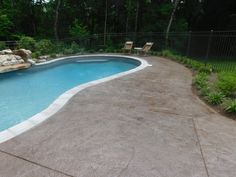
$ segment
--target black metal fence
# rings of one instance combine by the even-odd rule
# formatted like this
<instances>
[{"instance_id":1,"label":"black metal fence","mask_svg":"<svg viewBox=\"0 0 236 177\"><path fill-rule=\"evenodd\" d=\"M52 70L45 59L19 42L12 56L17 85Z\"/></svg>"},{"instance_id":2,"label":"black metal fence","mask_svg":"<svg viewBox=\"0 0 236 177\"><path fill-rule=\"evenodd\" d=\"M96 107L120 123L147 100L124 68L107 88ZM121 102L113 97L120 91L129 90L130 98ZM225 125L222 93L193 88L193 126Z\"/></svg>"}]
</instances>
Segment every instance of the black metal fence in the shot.
<instances>
[{"instance_id":1,"label":"black metal fence","mask_svg":"<svg viewBox=\"0 0 236 177\"><path fill-rule=\"evenodd\" d=\"M88 36L81 38L69 38L60 40L60 42L69 44L73 42L77 43L80 46L88 51L116 52L123 47L125 41L129 40L133 41L135 47L141 47L147 42L154 42L152 50L157 52L162 50L167 49L174 51L180 54L199 61L206 63L211 63L215 67L219 69L228 70L236 70L236 31L206 31L204 32L173 32L169 33L168 41L166 41L166 34L161 32L137 33L110 33L106 35L106 41L104 41L104 34L96 34ZM11 47L16 47L14 46L18 44L14 41L9 41L5 44Z\"/></svg>"}]
</instances>

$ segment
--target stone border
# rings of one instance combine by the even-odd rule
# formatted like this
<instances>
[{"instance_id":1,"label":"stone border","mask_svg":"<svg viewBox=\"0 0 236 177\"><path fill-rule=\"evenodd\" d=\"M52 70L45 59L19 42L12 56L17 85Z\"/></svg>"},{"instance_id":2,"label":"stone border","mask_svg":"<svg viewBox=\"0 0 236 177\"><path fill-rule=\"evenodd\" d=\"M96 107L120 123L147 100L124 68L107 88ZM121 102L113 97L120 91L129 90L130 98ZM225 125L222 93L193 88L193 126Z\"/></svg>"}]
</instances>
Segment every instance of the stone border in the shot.
<instances>
[{"instance_id":1,"label":"stone border","mask_svg":"<svg viewBox=\"0 0 236 177\"><path fill-rule=\"evenodd\" d=\"M49 118L61 109L73 96L82 90L89 87L102 83L133 73L141 70L147 67L147 66L151 66L147 61L140 58L130 56L122 55L115 55L100 54L96 55L84 55L76 56L64 57L53 60L47 62L36 64L36 66L44 65L62 60L74 58L90 57L97 56L107 56L121 58L127 58L136 60L141 62L141 64L137 67L133 69L113 75L100 79L83 84L77 86L65 92L61 95L51 104L44 110L40 112L28 119L3 131L0 132L0 143L2 143L15 137L43 122L45 120Z\"/></svg>"}]
</instances>

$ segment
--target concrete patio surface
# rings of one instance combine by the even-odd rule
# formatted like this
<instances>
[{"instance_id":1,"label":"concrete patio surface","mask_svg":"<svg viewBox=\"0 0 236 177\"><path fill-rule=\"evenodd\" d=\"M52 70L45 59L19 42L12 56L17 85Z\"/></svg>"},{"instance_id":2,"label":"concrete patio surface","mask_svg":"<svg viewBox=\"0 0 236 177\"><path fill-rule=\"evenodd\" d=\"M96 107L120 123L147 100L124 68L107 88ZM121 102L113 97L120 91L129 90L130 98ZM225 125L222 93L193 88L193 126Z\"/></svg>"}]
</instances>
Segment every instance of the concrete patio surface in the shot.
<instances>
[{"instance_id":1,"label":"concrete patio surface","mask_svg":"<svg viewBox=\"0 0 236 177\"><path fill-rule=\"evenodd\" d=\"M191 91L192 73L183 66L172 61L156 57L144 57L152 66L133 74L88 88L75 95L61 110L49 119L38 126L0 145L0 177L113 177L236 177L236 122L214 112L202 102Z\"/></svg>"}]
</instances>

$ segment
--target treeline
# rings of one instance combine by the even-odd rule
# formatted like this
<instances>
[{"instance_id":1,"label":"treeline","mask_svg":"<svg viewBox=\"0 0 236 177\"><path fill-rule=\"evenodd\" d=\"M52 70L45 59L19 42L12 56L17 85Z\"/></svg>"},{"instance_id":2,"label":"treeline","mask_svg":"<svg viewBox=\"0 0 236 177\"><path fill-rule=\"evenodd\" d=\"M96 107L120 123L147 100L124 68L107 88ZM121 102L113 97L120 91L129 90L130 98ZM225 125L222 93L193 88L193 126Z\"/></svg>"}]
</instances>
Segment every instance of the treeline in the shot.
<instances>
[{"instance_id":1,"label":"treeline","mask_svg":"<svg viewBox=\"0 0 236 177\"><path fill-rule=\"evenodd\" d=\"M236 30L236 0L226 0L222 1L218 0L30 0L0 0L0 40L11 40L16 39L23 35L40 39L44 38L53 39L61 39L71 37L78 37L85 36L90 34L140 32L152 32L181 31L187 31L224 30Z\"/></svg>"}]
</instances>

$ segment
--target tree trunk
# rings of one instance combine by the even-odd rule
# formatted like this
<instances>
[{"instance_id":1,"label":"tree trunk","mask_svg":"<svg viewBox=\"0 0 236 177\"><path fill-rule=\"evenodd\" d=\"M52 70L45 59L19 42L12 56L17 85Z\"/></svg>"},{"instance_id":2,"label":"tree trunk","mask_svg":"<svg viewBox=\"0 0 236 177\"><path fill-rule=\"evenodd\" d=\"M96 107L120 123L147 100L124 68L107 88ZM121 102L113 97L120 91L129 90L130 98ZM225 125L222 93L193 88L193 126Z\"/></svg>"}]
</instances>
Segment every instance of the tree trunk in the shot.
<instances>
[{"instance_id":1,"label":"tree trunk","mask_svg":"<svg viewBox=\"0 0 236 177\"><path fill-rule=\"evenodd\" d=\"M127 34L129 30L129 25L130 11L131 1L129 0L128 3L127 14L126 21L126 25L125 29L126 33Z\"/></svg>"},{"instance_id":2,"label":"tree trunk","mask_svg":"<svg viewBox=\"0 0 236 177\"><path fill-rule=\"evenodd\" d=\"M180 1L181 0L175 0L173 11L172 11L169 22L167 27L165 39L165 43L166 47L168 46L169 34L170 30L173 20L176 10Z\"/></svg>"},{"instance_id":3,"label":"tree trunk","mask_svg":"<svg viewBox=\"0 0 236 177\"><path fill-rule=\"evenodd\" d=\"M135 43L136 41L137 34L138 28L138 24L139 10L139 0L137 0L136 8L136 12L135 23Z\"/></svg>"},{"instance_id":4,"label":"tree trunk","mask_svg":"<svg viewBox=\"0 0 236 177\"><path fill-rule=\"evenodd\" d=\"M31 16L31 22L33 30L33 35L36 35L36 28L35 17L35 13L33 4L32 3L34 2L31 1L29 5L29 8Z\"/></svg>"},{"instance_id":5,"label":"tree trunk","mask_svg":"<svg viewBox=\"0 0 236 177\"><path fill-rule=\"evenodd\" d=\"M61 0L57 0L57 3L55 13L54 29L54 35L56 40L59 40L58 31L58 22L59 10L61 2Z\"/></svg>"},{"instance_id":6,"label":"tree trunk","mask_svg":"<svg viewBox=\"0 0 236 177\"><path fill-rule=\"evenodd\" d=\"M107 22L108 8L108 0L106 0L105 9L105 13L104 26L104 46L106 43L106 37L107 33L106 35L107 31Z\"/></svg>"}]
</instances>

